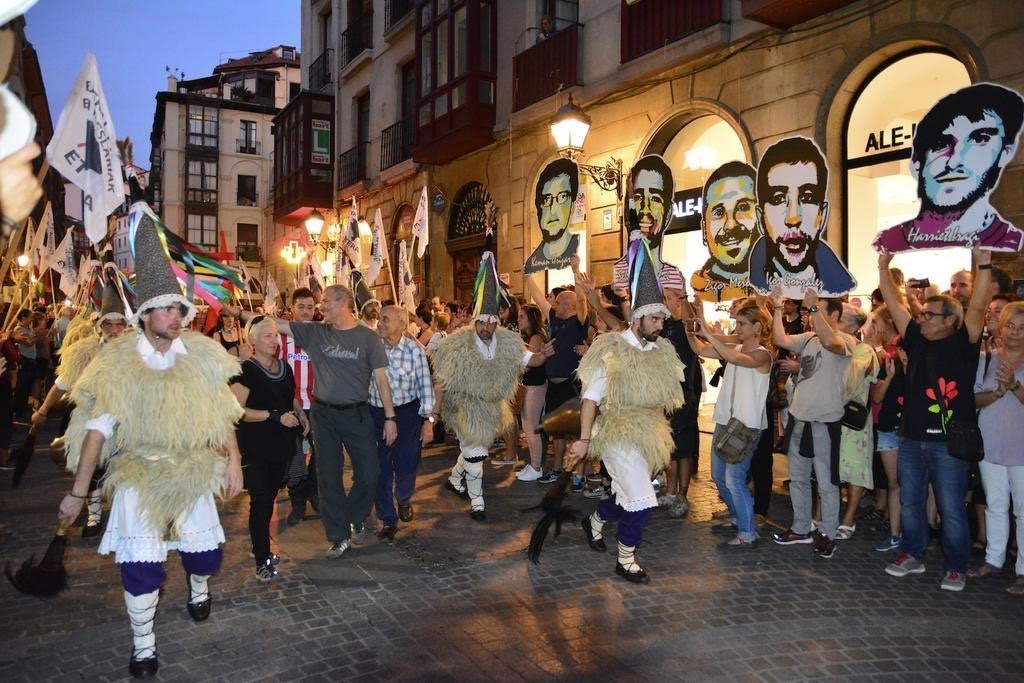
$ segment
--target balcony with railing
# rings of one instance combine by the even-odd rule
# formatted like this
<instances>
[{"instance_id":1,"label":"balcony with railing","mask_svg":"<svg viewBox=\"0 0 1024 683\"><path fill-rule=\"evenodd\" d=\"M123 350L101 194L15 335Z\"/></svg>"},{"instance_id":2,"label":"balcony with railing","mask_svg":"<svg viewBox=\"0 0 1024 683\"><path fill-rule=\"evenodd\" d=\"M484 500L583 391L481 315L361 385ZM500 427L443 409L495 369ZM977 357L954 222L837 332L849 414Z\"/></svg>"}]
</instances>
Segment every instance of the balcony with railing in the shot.
<instances>
[{"instance_id":1,"label":"balcony with railing","mask_svg":"<svg viewBox=\"0 0 1024 683\"><path fill-rule=\"evenodd\" d=\"M516 55L513 64L513 81L514 85L513 106L516 111L547 98L566 87L583 84L578 74L579 27L573 24Z\"/></svg>"},{"instance_id":2,"label":"balcony with railing","mask_svg":"<svg viewBox=\"0 0 1024 683\"><path fill-rule=\"evenodd\" d=\"M319 91L333 80L332 71L333 50L328 48L309 66L309 86L311 91Z\"/></svg>"},{"instance_id":3,"label":"balcony with railing","mask_svg":"<svg viewBox=\"0 0 1024 683\"><path fill-rule=\"evenodd\" d=\"M254 140L236 139L236 152L242 154L256 155L260 154L260 143Z\"/></svg>"},{"instance_id":4,"label":"balcony with railing","mask_svg":"<svg viewBox=\"0 0 1024 683\"><path fill-rule=\"evenodd\" d=\"M414 0L386 0L385 5L385 20L384 29L385 33L389 31L412 11L414 4Z\"/></svg>"},{"instance_id":5,"label":"balcony with railing","mask_svg":"<svg viewBox=\"0 0 1024 683\"><path fill-rule=\"evenodd\" d=\"M339 187L344 188L366 178L368 142L362 142L340 155L338 161Z\"/></svg>"},{"instance_id":6,"label":"balcony with railing","mask_svg":"<svg viewBox=\"0 0 1024 683\"><path fill-rule=\"evenodd\" d=\"M341 52L341 68L343 69L364 51L372 49L373 45L372 35L373 25L373 12L369 11L353 19L348 27L342 34L339 48Z\"/></svg>"},{"instance_id":7,"label":"balcony with railing","mask_svg":"<svg viewBox=\"0 0 1024 683\"><path fill-rule=\"evenodd\" d=\"M381 156L381 170L386 169L411 158L414 141L414 129L411 118L407 118L393 124L382 131Z\"/></svg>"},{"instance_id":8,"label":"balcony with railing","mask_svg":"<svg viewBox=\"0 0 1024 683\"><path fill-rule=\"evenodd\" d=\"M634 4L622 4L620 12L620 59L623 64L641 56L660 49L685 37L722 22L724 0L688 0L684 3L677 0L647 0Z\"/></svg>"},{"instance_id":9,"label":"balcony with railing","mask_svg":"<svg viewBox=\"0 0 1024 683\"><path fill-rule=\"evenodd\" d=\"M248 262L256 262L258 263L262 261L261 251L259 245L245 244L238 244L236 250L236 258Z\"/></svg>"}]
</instances>

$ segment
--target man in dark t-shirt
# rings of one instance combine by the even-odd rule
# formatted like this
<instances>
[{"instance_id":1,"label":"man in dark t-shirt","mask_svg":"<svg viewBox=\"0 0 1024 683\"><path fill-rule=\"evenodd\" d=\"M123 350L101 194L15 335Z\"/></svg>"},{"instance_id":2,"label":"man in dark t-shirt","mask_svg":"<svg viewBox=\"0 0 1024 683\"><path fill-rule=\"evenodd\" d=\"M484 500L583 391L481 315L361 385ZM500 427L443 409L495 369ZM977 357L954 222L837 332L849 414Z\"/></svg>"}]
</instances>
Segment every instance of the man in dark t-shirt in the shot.
<instances>
[{"instance_id":1,"label":"man in dark t-shirt","mask_svg":"<svg viewBox=\"0 0 1024 683\"><path fill-rule=\"evenodd\" d=\"M889 269L892 255L884 253L879 256L880 289L908 355L903 408L900 424L901 440L898 459L900 490L902 537L897 558L884 569L889 575L898 577L925 572L924 559L929 533L925 510L929 484L933 489L942 520L942 545L944 557L944 577L939 585L943 590L962 591L965 586L965 572L970 553L970 535L964 503L969 477L969 462L950 456L947 443L950 427L955 423L976 423L976 408L973 387L977 368L991 268L991 252L974 249L973 256L978 268L973 292L966 313L958 301L943 295L929 297L914 320L892 280Z\"/></svg>"}]
</instances>

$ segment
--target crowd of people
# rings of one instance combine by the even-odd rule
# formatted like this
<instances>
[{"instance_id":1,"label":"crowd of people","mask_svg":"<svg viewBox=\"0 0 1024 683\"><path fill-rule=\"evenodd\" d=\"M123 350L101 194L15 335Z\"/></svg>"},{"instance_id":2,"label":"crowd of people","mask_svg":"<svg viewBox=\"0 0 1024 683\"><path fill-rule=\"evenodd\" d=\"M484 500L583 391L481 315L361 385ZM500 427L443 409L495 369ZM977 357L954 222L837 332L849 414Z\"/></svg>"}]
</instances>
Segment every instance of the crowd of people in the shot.
<instances>
[{"instance_id":1,"label":"crowd of people","mask_svg":"<svg viewBox=\"0 0 1024 683\"><path fill-rule=\"evenodd\" d=\"M412 312L335 284L321 293L297 288L281 318L226 305L207 333L196 332L195 308L180 295L155 292L130 320L113 291L87 324L68 307L55 319L26 310L3 341L8 381L0 385L6 443L17 418L41 426L66 394L78 405L66 433L74 484L59 509L70 524L86 508L83 536L101 533L103 485L114 494L100 551L116 553L136 641L129 667L135 676L155 672L156 650L152 627L167 549L177 548L189 579L188 611L197 622L207 617L212 603L207 580L219 567L221 531L212 494L248 490L251 550L259 580L279 576L270 525L278 493L287 487L290 525L303 522L309 505L321 515L331 560L376 539L389 544L415 516L416 477L423 447L454 435L460 452L443 486L467 502L470 519L485 523L484 465L517 467L516 485L547 486L566 476L574 493L598 500L598 508L582 522L586 542L595 552L607 552L606 525L618 523L615 573L634 583L651 580L636 555L645 522L655 509L678 519L688 514L687 491L700 454L698 419L708 359L721 362L711 439L711 475L726 509L711 528L724 551L755 551L766 537L782 546L810 545L817 558L832 558L845 539L876 530L875 550L893 555L881 568L894 578L923 572L930 539L939 538L943 561L942 590L963 590L966 578L998 577L1024 535L1024 466L1014 433L1024 421L1024 302L1014 301L1006 274L992 267L989 252L974 251L975 271L954 274L948 294L929 292L904 282L886 254L879 259L879 285L868 308L808 291L801 302L776 296L739 298L730 305L731 331L704 319L702 304L690 301L681 277L657 283L644 295L615 284L600 287L574 263L575 284L546 292L528 275L525 285L535 304L507 295L496 278L471 306L434 297ZM124 424L160 417L164 402L126 402L110 391L133 396L147 386L109 388L98 360L107 346L158 375L157 395L202 384L213 391L186 419L207 426L183 440L178 429L147 437ZM130 457L109 458L114 449L145 458L152 448L191 449L190 467L213 449L227 454L170 503ZM792 521L786 529L769 520L774 452L787 454ZM542 420L576 401L581 415L579 439L547 439ZM979 428L985 457L978 463L960 446L963 425ZM178 536L141 545L134 540L153 517ZM724 441L745 429L744 451L726 459ZM1011 594L1024 594L1024 562L1017 556ZM985 563L968 567L972 544L984 546ZM184 357L194 376L173 373ZM344 454L350 458L351 477L343 484ZM171 457L164 475L185 466ZM227 424L229 435L209 436Z\"/></svg>"}]
</instances>

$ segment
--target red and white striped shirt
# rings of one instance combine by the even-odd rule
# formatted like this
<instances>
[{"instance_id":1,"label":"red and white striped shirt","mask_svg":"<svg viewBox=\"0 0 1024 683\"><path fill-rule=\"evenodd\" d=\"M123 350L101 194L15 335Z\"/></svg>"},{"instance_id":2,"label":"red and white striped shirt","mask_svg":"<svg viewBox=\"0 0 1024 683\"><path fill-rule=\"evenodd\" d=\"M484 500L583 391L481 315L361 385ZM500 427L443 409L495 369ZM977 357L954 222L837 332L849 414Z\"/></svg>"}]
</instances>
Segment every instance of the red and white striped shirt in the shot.
<instances>
[{"instance_id":1,"label":"red and white striped shirt","mask_svg":"<svg viewBox=\"0 0 1024 683\"><path fill-rule=\"evenodd\" d=\"M277 357L286 361L290 366L293 372L295 388L295 398L299 400L304 410L310 410L313 394L313 387L314 381L311 358L304 350L295 343L294 339L282 333Z\"/></svg>"}]
</instances>

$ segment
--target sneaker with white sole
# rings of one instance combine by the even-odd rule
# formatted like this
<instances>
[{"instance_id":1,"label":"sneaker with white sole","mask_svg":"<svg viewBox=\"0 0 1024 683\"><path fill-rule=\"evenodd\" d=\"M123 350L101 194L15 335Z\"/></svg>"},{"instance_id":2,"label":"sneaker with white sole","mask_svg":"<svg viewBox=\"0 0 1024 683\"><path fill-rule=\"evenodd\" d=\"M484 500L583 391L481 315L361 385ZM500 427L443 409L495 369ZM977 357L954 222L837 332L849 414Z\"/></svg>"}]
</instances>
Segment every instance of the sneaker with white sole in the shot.
<instances>
[{"instance_id":1,"label":"sneaker with white sole","mask_svg":"<svg viewBox=\"0 0 1024 683\"><path fill-rule=\"evenodd\" d=\"M964 573L955 571L947 571L940 584L940 588L947 591L960 592L964 590L966 582Z\"/></svg>"},{"instance_id":2,"label":"sneaker with white sole","mask_svg":"<svg viewBox=\"0 0 1024 683\"><path fill-rule=\"evenodd\" d=\"M921 574L925 572L925 566L923 562L906 553L900 553L893 562L885 567L885 572L891 576L898 577L903 577L909 574Z\"/></svg>"},{"instance_id":3,"label":"sneaker with white sole","mask_svg":"<svg viewBox=\"0 0 1024 683\"><path fill-rule=\"evenodd\" d=\"M605 487L601 486L596 486L585 490L583 493L584 498L597 499L604 499L608 497Z\"/></svg>"},{"instance_id":4,"label":"sneaker with white sole","mask_svg":"<svg viewBox=\"0 0 1024 683\"><path fill-rule=\"evenodd\" d=\"M542 473L536 469L530 464L526 464L516 475L517 480L527 482L533 482L538 480L542 477Z\"/></svg>"},{"instance_id":5,"label":"sneaker with white sole","mask_svg":"<svg viewBox=\"0 0 1024 683\"><path fill-rule=\"evenodd\" d=\"M343 556L343 555L349 548L349 542L346 540L333 542L326 553L326 559L337 559Z\"/></svg>"},{"instance_id":6,"label":"sneaker with white sole","mask_svg":"<svg viewBox=\"0 0 1024 683\"><path fill-rule=\"evenodd\" d=\"M551 484L557 481L562 472L558 470L550 470L538 479L538 482L542 484Z\"/></svg>"}]
</instances>

